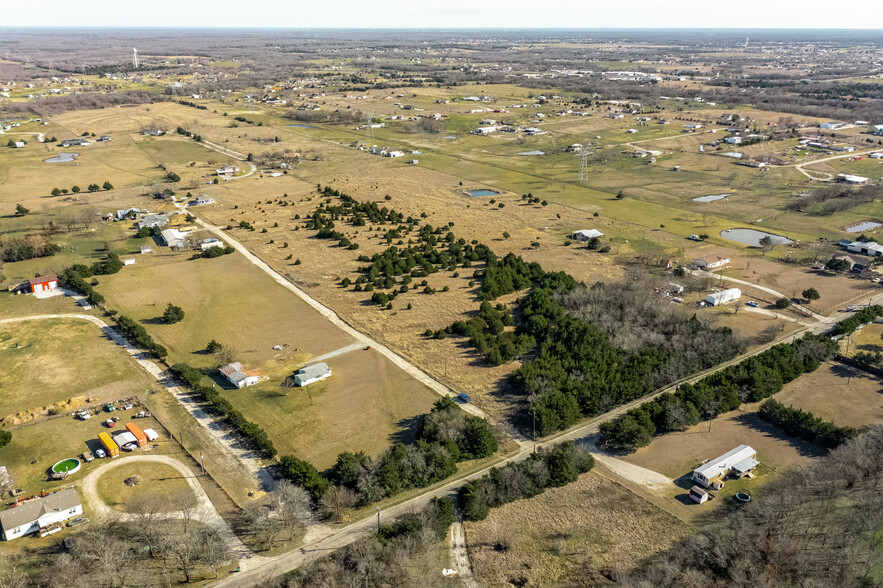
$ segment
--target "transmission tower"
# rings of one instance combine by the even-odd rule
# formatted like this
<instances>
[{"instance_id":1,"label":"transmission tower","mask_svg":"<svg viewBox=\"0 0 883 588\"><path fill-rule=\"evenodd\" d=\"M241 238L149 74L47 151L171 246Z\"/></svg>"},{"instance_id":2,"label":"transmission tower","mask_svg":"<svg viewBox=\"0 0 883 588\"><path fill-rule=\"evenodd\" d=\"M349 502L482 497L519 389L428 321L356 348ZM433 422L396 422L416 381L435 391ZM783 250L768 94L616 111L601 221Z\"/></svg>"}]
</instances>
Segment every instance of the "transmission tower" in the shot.
<instances>
[{"instance_id":1,"label":"transmission tower","mask_svg":"<svg viewBox=\"0 0 883 588\"><path fill-rule=\"evenodd\" d=\"M583 146L583 147L579 155L580 159L580 164L578 180L581 183L588 183L588 156L590 155L590 151L588 149L588 144Z\"/></svg>"},{"instance_id":2,"label":"transmission tower","mask_svg":"<svg viewBox=\"0 0 883 588\"><path fill-rule=\"evenodd\" d=\"M140 67L140 63L137 50L138 49L134 48L132 49L133 53L132 62L134 70L135 69L139 69Z\"/></svg>"}]
</instances>

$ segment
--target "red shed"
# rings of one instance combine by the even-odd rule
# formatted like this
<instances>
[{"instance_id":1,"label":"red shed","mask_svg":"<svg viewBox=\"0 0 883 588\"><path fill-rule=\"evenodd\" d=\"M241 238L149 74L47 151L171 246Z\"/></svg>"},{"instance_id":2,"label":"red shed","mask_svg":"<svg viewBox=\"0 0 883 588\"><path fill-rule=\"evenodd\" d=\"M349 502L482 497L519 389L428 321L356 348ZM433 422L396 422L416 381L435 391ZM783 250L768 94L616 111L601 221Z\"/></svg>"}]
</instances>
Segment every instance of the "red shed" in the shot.
<instances>
[{"instance_id":1,"label":"red shed","mask_svg":"<svg viewBox=\"0 0 883 588\"><path fill-rule=\"evenodd\" d=\"M49 275L45 276L42 276L35 278L29 280L30 291L34 293L52 290L58 287L58 278L54 275Z\"/></svg>"}]
</instances>

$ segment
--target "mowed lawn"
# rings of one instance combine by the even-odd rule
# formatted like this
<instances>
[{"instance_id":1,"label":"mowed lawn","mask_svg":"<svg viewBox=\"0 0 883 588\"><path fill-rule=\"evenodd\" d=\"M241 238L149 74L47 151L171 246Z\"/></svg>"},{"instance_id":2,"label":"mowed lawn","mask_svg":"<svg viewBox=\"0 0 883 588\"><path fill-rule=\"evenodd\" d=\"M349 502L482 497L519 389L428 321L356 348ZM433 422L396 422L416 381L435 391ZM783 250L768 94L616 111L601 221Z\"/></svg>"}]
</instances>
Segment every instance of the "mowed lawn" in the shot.
<instances>
[{"instance_id":1,"label":"mowed lawn","mask_svg":"<svg viewBox=\"0 0 883 588\"><path fill-rule=\"evenodd\" d=\"M136 512L137 505L146 501L153 505L161 512L174 512L178 504L186 504L186 501L195 499L195 495L186 478L176 469L166 464L153 462L132 462L114 467L101 475L96 486L97 495L103 502L112 508L126 512ZM141 478L141 483L132 486L126 485L125 480L136 475Z\"/></svg>"},{"instance_id":2,"label":"mowed lawn","mask_svg":"<svg viewBox=\"0 0 883 588\"><path fill-rule=\"evenodd\" d=\"M412 440L416 416L427 413L438 396L372 350L358 349L326 360L333 371L332 377L303 389L281 387L284 378L317 357L355 343L351 337L334 326L294 294L282 287L238 253L214 259L189 260L183 254L179 262L127 267L117 275L102 278L99 290L107 297L109 306L143 322L148 331L169 350L169 363L183 361L205 370L219 386L226 389L224 395L248 418L266 429L281 453L294 453L322 468L332 465L339 451L365 451L374 455L382 451L394 440ZM212 338L233 349L235 358L250 369L261 369L265 375L256 386L235 391L217 372L218 358L203 351ZM179 324L165 325L156 320L170 301L185 310L185 317Z\"/></svg>"},{"instance_id":3,"label":"mowed lawn","mask_svg":"<svg viewBox=\"0 0 883 588\"><path fill-rule=\"evenodd\" d=\"M34 410L76 397L94 397L111 400L129 397L143 392L155 384L155 380L145 373L127 353L107 338L98 326L84 320L66 319L47 319L0 324L0 352L3 368L0 372L0 418Z\"/></svg>"}]
</instances>

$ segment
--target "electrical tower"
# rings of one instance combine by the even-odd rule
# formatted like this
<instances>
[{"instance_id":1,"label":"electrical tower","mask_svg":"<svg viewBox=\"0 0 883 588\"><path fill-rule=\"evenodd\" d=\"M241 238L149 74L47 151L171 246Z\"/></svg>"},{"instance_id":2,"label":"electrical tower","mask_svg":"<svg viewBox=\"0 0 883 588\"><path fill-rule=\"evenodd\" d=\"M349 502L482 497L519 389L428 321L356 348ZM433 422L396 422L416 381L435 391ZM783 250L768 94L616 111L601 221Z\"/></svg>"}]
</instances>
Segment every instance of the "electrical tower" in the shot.
<instances>
[{"instance_id":1,"label":"electrical tower","mask_svg":"<svg viewBox=\"0 0 883 588\"><path fill-rule=\"evenodd\" d=\"M134 48L132 49L133 53L132 62L134 70L135 69L139 69L140 67L140 63L137 50L138 49Z\"/></svg>"}]
</instances>

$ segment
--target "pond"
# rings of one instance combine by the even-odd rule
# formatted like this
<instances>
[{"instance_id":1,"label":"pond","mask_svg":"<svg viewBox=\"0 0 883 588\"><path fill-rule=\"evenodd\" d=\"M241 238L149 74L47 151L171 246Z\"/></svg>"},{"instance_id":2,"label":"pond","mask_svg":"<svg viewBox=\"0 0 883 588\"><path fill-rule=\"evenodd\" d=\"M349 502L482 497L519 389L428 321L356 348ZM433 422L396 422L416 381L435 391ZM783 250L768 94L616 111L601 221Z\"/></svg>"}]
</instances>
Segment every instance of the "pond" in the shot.
<instances>
[{"instance_id":1,"label":"pond","mask_svg":"<svg viewBox=\"0 0 883 588\"><path fill-rule=\"evenodd\" d=\"M493 190L483 189L478 189L474 190L467 190L469 196L474 198L477 197L491 196L495 196L499 193Z\"/></svg>"},{"instance_id":2,"label":"pond","mask_svg":"<svg viewBox=\"0 0 883 588\"><path fill-rule=\"evenodd\" d=\"M727 197L733 195L729 193L724 193L726 194L721 194L711 195L700 197L694 198L693 201L698 202L710 202L723 199Z\"/></svg>"},{"instance_id":3,"label":"pond","mask_svg":"<svg viewBox=\"0 0 883 588\"><path fill-rule=\"evenodd\" d=\"M307 124L300 123L302 124L290 124L286 126L290 127L305 128L312 129L316 129L320 128L313 125Z\"/></svg>"},{"instance_id":4,"label":"pond","mask_svg":"<svg viewBox=\"0 0 883 588\"><path fill-rule=\"evenodd\" d=\"M726 239L755 247L760 247L760 240L764 237L768 236L772 238L773 242L777 245L792 243L792 240L782 236L762 231L751 229L738 228L736 229L728 229L721 232L721 236Z\"/></svg>"},{"instance_id":5,"label":"pond","mask_svg":"<svg viewBox=\"0 0 883 588\"><path fill-rule=\"evenodd\" d=\"M532 156L543 155L546 153L545 152L537 150L532 151L520 152L516 155L523 156Z\"/></svg>"},{"instance_id":6,"label":"pond","mask_svg":"<svg viewBox=\"0 0 883 588\"><path fill-rule=\"evenodd\" d=\"M857 225L844 230L849 233L858 233L878 228L883 226L883 224L877 222L869 221L865 221Z\"/></svg>"},{"instance_id":7,"label":"pond","mask_svg":"<svg viewBox=\"0 0 883 588\"><path fill-rule=\"evenodd\" d=\"M53 163L58 162L68 162L73 161L79 155L76 153L61 153L56 156L43 161L46 162Z\"/></svg>"}]
</instances>

